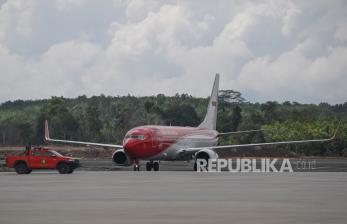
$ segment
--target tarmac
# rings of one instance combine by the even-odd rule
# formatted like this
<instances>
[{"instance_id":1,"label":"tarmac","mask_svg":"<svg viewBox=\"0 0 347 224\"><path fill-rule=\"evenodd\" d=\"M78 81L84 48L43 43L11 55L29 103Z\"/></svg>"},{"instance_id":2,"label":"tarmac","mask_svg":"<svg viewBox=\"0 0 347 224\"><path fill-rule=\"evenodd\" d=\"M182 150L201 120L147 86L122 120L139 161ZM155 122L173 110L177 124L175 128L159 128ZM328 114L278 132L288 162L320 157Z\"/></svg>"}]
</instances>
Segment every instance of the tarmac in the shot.
<instances>
[{"instance_id":1,"label":"tarmac","mask_svg":"<svg viewBox=\"0 0 347 224\"><path fill-rule=\"evenodd\" d=\"M38 171L28 175L18 175L13 172L0 172L0 223L8 224L21 223L19 224L64 223L78 224L95 223L99 224L106 223L213 223L275 223L347 223L347 172L305 172L283 173L203 173L170 171L146 172L87 171L78 170L70 175L61 175L54 171Z\"/></svg>"},{"instance_id":2,"label":"tarmac","mask_svg":"<svg viewBox=\"0 0 347 224\"><path fill-rule=\"evenodd\" d=\"M291 158L290 162L294 172L347 172L347 158ZM133 171L133 166L126 167L118 166L114 165L111 159L82 159L81 161L82 167L79 168L79 170L92 171ZM186 161L160 161L160 170L163 171L189 171L189 172L193 170L193 163ZM279 159L275 166L278 170L282 164L281 159ZM140 169L145 171L145 162L141 160L141 165ZM257 160L257 167L261 166L259 157Z\"/></svg>"}]
</instances>

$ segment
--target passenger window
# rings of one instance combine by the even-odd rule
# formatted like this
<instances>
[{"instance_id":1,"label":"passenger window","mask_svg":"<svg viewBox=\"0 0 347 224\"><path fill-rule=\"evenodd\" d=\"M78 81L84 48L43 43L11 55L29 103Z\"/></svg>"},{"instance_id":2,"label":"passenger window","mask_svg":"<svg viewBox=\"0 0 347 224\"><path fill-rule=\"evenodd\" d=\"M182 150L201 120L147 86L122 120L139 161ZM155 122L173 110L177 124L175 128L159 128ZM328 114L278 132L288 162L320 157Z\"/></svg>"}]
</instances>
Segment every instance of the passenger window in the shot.
<instances>
[{"instance_id":1,"label":"passenger window","mask_svg":"<svg viewBox=\"0 0 347 224\"><path fill-rule=\"evenodd\" d=\"M39 150L35 150L32 152L32 156L40 156L41 154Z\"/></svg>"},{"instance_id":2,"label":"passenger window","mask_svg":"<svg viewBox=\"0 0 347 224\"><path fill-rule=\"evenodd\" d=\"M44 156L48 157L52 157L54 154L52 152L48 151L47 150L44 154Z\"/></svg>"}]
</instances>

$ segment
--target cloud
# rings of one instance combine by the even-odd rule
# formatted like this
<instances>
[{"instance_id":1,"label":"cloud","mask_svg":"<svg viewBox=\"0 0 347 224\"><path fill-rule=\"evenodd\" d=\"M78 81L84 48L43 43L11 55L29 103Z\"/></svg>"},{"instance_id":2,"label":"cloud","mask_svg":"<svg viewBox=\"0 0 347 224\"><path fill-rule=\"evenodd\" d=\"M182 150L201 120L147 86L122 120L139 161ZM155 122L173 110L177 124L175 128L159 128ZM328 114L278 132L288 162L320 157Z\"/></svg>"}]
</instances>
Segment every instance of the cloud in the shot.
<instances>
[{"instance_id":1,"label":"cloud","mask_svg":"<svg viewBox=\"0 0 347 224\"><path fill-rule=\"evenodd\" d=\"M34 98L38 99L43 98L47 98L53 95L60 96L78 96L85 89L82 82L86 71L91 64L90 64L97 55L99 50L97 46L87 42L81 42L70 41L54 45L50 48L38 59L34 60L30 60L11 54L5 49L0 49L0 66L2 69L0 94L3 99L10 100L14 100L19 98L23 98L27 99Z\"/></svg>"},{"instance_id":2,"label":"cloud","mask_svg":"<svg viewBox=\"0 0 347 224\"><path fill-rule=\"evenodd\" d=\"M347 15L347 8L345 2L307 1L221 1L217 3L208 1L191 2L181 1L136 1L130 0L86 1L51 1L42 3L35 0L21 1L9 0L1 5L0 16L0 102L17 99L45 98L55 95L73 97L84 94L91 95L97 94L122 95L130 93L135 95L172 94L185 92L197 96L207 96L210 92L211 84L215 73L221 73L221 88L241 91L249 101L292 100L303 102L317 102L343 103L347 100L346 84L347 35L345 19Z\"/></svg>"},{"instance_id":3,"label":"cloud","mask_svg":"<svg viewBox=\"0 0 347 224\"><path fill-rule=\"evenodd\" d=\"M23 37L30 37L33 31L32 28L32 17L35 11L36 6L37 2L29 0L27 1L14 0L12 1L8 1L1 5L0 16L0 41L7 43L9 36L13 35Z\"/></svg>"},{"instance_id":4,"label":"cloud","mask_svg":"<svg viewBox=\"0 0 347 224\"><path fill-rule=\"evenodd\" d=\"M344 62L347 57L347 47L330 49L332 51L326 56L313 59L306 58L300 51L296 50L287 52L274 60L269 57L264 57L255 59L247 63L243 68L237 82L240 88L256 93L261 91L262 95L257 98L263 102L269 98L280 101L285 101L290 96L292 100L301 102L310 99L309 102L343 102L347 99L343 89L347 82L346 72L347 66ZM282 93L280 96L278 93Z\"/></svg>"},{"instance_id":5,"label":"cloud","mask_svg":"<svg viewBox=\"0 0 347 224\"><path fill-rule=\"evenodd\" d=\"M54 0L57 8L60 10L65 11L70 9L74 7L78 7L84 4L85 2L85 0Z\"/></svg>"}]
</instances>

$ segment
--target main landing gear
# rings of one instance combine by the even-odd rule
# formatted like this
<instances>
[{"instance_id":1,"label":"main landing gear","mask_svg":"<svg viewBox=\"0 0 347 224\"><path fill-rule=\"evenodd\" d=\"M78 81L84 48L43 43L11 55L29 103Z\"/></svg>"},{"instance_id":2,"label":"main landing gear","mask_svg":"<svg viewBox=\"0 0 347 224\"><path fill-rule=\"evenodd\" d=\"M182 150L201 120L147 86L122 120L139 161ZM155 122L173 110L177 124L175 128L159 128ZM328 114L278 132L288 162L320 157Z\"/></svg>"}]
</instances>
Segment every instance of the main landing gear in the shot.
<instances>
[{"instance_id":1,"label":"main landing gear","mask_svg":"<svg viewBox=\"0 0 347 224\"><path fill-rule=\"evenodd\" d=\"M153 162L155 161L150 161L146 163L146 171L150 171L154 170L155 171L159 171L159 162L157 161ZM139 160L134 160L134 171L140 171L140 169Z\"/></svg>"},{"instance_id":2,"label":"main landing gear","mask_svg":"<svg viewBox=\"0 0 347 224\"><path fill-rule=\"evenodd\" d=\"M155 161L157 162L150 161L146 163L146 169L147 171L151 171L153 169L155 171L159 171L159 162Z\"/></svg>"}]
</instances>

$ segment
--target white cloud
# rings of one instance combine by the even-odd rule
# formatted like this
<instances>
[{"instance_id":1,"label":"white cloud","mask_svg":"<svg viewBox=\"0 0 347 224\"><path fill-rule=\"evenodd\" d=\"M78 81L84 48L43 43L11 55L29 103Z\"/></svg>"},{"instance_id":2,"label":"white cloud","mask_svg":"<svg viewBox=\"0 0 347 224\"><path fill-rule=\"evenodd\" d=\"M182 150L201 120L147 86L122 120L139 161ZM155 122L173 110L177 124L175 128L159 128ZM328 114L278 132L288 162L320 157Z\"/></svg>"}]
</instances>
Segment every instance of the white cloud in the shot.
<instances>
[{"instance_id":1,"label":"white cloud","mask_svg":"<svg viewBox=\"0 0 347 224\"><path fill-rule=\"evenodd\" d=\"M59 10L64 11L69 10L74 7L78 7L84 4L85 2L85 0L54 0L56 5Z\"/></svg>"},{"instance_id":2,"label":"white cloud","mask_svg":"<svg viewBox=\"0 0 347 224\"><path fill-rule=\"evenodd\" d=\"M32 17L35 11L36 6L38 2L30 0L26 1L14 0L10 0L12 1L8 1L1 5L0 14L0 42L6 42L10 35L16 35L24 37L29 37L32 33Z\"/></svg>"},{"instance_id":3,"label":"white cloud","mask_svg":"<svg viewBox=\"0 0 347 224\"><path fill-rule=\"evenodd\" d=\"M131 21L135 20L137 21L141 19L145 19L148 15L148 13L153 12L154 12L161 7L158 1L152 0L141 1L135 0L129 0L126 9L126 15Z\"/></svg>"},{"instance_id":4,"label":"white cloud","mask_svg":"<svg viewBox=\"0 0 347 224\"><path fill-rule=\"evenodd\" d=\"M28 60L19 56L9 54L7 50L0 50L0 66L2 69L0 95L5 100L12 100L20 98L47 98L53 95L62 96L78 96L84 88L81 81L92 62L98 54L99 48L88 42L80 42L71 41L63 43L57 44L53 46L44 54L39 59L33 60Z\"/></svg>"},{"instance_id":5,"label":"white cloud","mask_svg":"<svg viewBox=\"0 0 347 224\"><path fill-rule=\"evenodd\" d=\"M182 1L164 1L110 0L97 2L81 0L73 1L63 1L57 0L43 3L36 0L22 1L10 0L1 5L0 16L0 67L1 71L0 102L20 98L46 98L52 95L62 95L69 97L85 94L89 95L102 93L113 95L122 94L149 95L161 93L170 94L186 92L198 96L205 96L209 94L214 74L220 72L222 77L221 87L225 89L235 89L242 92L249 101L283 100L295 100L303 102L314 102L327 101L333 103L341 103L347 100L346 85L347 34L346 25L347 8L344 1L327 2L323 1L221 1L217 3L209 1L190 2Z\"/></svg>"},{"instance_id":6,"label":"white cloud","mask_svg":"<svg viewBox=\"0 0 347 224\"><path fill-rule=\"evenodd\" d=\"M344 89L347 84L347 78L346 74L347 66L344 62L347 58L347 47L342 48L338 47L331 50L330 54L325 57L321 57L314 59L309 59L302 55L302 52L295 50L288 52L273 60L269 57L258 58L248 63L243 67L239 79L237 80L240 87L246 90L262 93L257 99L264 101L271 98L275 100L284 101L290 96L292 100L296 101L317 102L344 102L347 98Z\"/></svg>"},{"instance_id":7,"label":"white cloud","mask_svg":"<svg viewBox=\"0 0 347 224\"><path fill-rule=\"evenodd\" d=\"M345 21L341 21L338 25L336 30L334 36L338 41L345 43L347 42L347 22Z\"/></svg>"}]
</instances>

